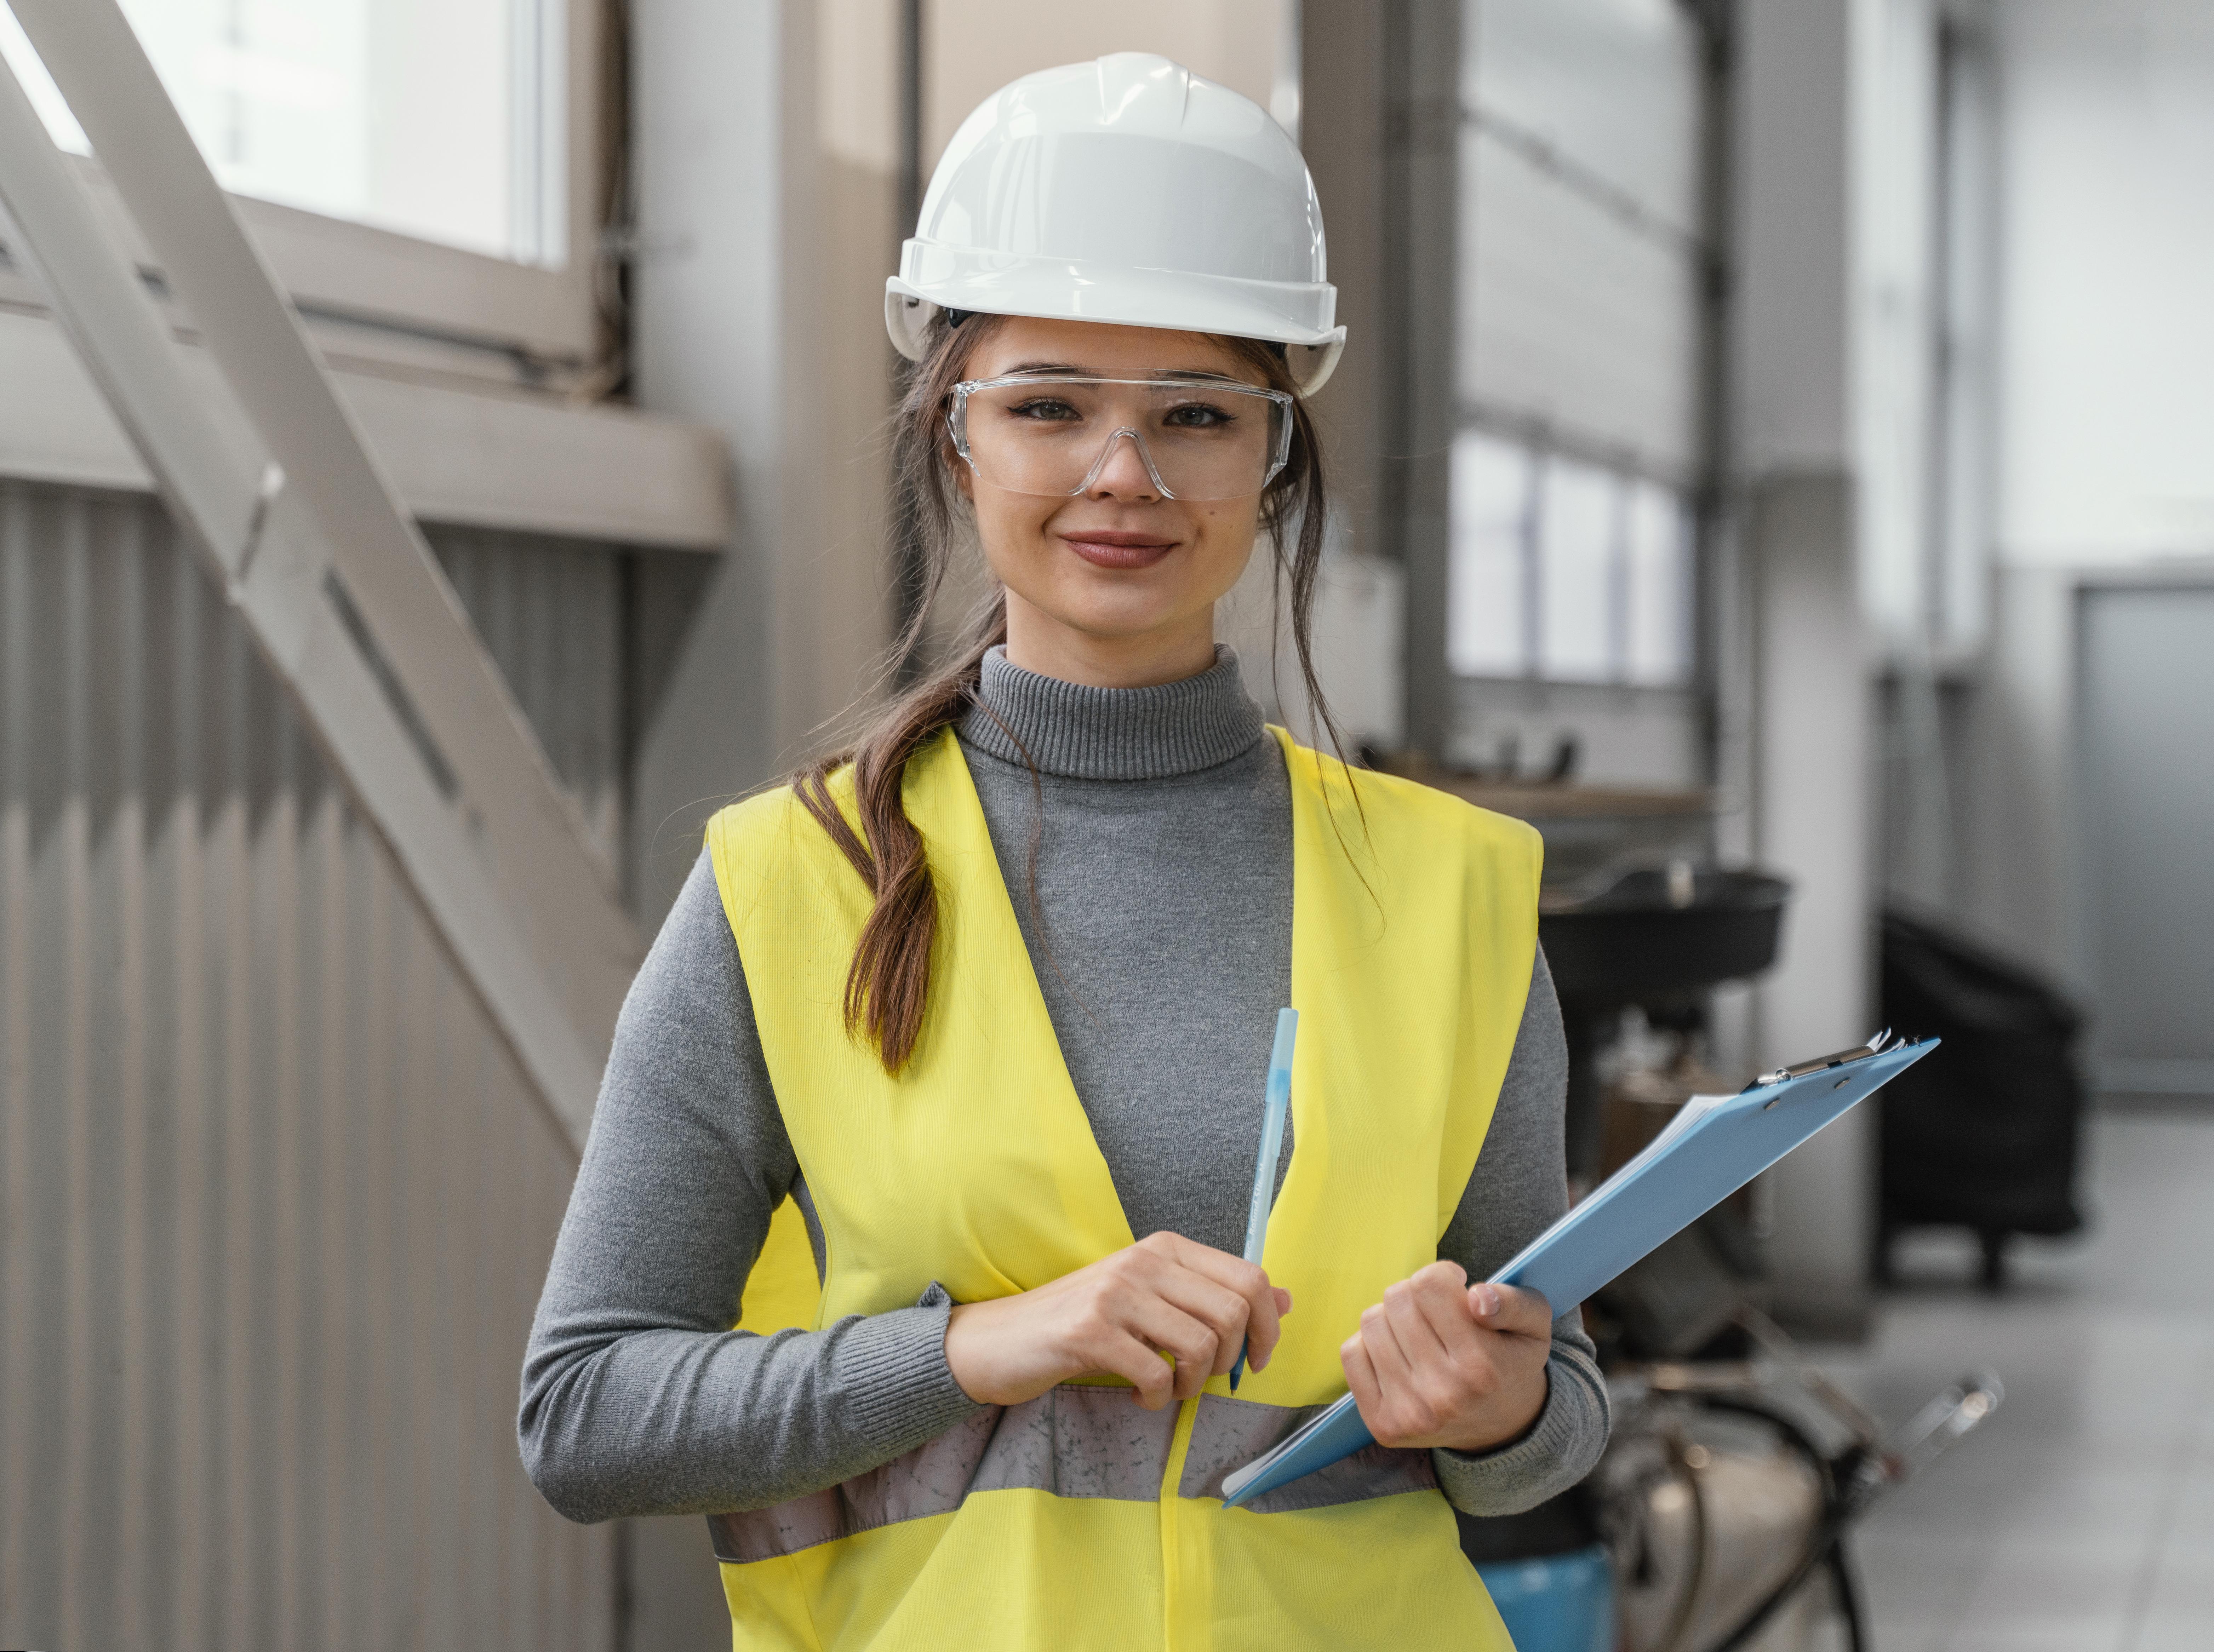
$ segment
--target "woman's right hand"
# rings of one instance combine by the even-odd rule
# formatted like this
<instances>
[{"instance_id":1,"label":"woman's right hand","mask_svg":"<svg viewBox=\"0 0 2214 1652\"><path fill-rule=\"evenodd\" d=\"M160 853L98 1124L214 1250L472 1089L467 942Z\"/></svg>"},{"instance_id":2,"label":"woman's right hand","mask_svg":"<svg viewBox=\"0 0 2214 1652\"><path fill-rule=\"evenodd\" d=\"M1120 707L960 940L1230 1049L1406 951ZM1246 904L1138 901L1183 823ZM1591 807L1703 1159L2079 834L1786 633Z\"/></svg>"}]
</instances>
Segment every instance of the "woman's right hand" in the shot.
<instances>
[{"instance_id":1,"label":"woman's right hand","mask_svg":"<svg viewBox=\"0 0 2214 1652\"><path fill-rule=\"evenodd\" d=\"M1271 1287L1261 1266L1164 1231L1037 1289L1005 1298L957 1306L951 1313L944 1349L954 1379L965 1393L980 1403L1007 1405L1029 1400L1074 1377L1106 1373L1131 1381L1139 1404L1153 1410L1197 1395L1211 1374L1228 1372L1245 1343L1252 1369L1265 1367L1280 1337L1280 1318L1292 1309L1289 1292Z\"/></svg>"}]
</instances>

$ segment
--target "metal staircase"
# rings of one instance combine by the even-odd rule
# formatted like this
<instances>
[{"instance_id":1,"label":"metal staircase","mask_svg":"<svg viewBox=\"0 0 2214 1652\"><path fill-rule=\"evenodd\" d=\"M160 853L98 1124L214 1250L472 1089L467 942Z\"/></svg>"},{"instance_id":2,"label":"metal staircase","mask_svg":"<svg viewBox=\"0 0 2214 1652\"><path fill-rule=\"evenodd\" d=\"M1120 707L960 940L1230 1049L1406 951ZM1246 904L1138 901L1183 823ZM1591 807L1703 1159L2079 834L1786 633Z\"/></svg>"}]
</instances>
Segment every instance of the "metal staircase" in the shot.
<instances>
[{"instance_id":1,"label":"metal staircase","mask_svg":"<svg viewBox=\"0 0 2214 1652\"><path fill-rule=\"evenodd\" d=\"M188 378L176 337L68 158L53 145L15 74L0 60L0 197L61 322L155 478L173 517L233 602L322 749L386 843L423 909L565 1134L581 1148L618 1008L643 952L640 939L550 763L425 541L335 392L321 356L196 146L115 0L7 0L69 104L219 376L213 396Z\"/></svg>"}]
</instances>

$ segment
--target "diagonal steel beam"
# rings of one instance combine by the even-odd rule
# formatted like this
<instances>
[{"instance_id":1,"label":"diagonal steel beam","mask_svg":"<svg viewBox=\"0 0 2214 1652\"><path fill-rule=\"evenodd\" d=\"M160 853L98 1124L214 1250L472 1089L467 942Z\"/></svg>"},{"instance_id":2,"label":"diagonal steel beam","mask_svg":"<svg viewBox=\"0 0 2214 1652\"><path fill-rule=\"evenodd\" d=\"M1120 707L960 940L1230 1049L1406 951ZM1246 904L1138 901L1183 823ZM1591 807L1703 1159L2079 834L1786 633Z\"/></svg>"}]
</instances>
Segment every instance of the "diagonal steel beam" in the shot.
<instances>
[{"instance_id":1,"label":"diagonal steel beam","mask_svg":"<svg viewBox=\"0 0 2214 1652\"><path fill-rule=\"evenodd\" d=\"M217 363L224 389L212 399L188 382L168 327L5 64L0 64L0 191L63 322L195 546L223 581L320 743L387 842L445 943L572 1142L582 1142L615 1016L640 953L639 938L584 837L581 821L419 534L395 499L335 394L315 351L208 169L113 0L9 0Z\"/></svg>"}]
</instances>

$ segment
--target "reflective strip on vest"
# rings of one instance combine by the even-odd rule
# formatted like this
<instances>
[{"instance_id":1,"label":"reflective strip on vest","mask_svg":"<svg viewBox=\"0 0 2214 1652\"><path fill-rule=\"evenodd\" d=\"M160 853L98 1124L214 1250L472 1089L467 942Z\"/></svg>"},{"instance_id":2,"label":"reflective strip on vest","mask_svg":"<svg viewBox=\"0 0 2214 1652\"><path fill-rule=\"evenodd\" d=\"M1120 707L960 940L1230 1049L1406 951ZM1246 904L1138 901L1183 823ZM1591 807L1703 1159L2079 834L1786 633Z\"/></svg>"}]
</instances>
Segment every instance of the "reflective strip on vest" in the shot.
<instances>
[{"instance_id":1,"label":"reflective strip on vest","mask_svg":"<svg viewBox=\"0 0 2214 1652\"><path fill-rule=\"evenodd\" d=\"M1425 786L1328 764L1277 731L1290 781L1294 847L1292 1002L1302 1018L1293 1073L1294 1152L1274 1209L1263 1263L1296 1303L1272 1360L1232 1398L1218 1375L1198 1399L1149 1414L1124 1386L1067 1384L1026 1404L984 1411L912 1453L811 1497L712 1520L739 1646L798 1649L1176 1648L1180 1652L1320 1643L1511 1650L1423 1453L1375 1448L1232 1511L1220 1505L1221 1480L1345 1392L1336 1349L1387 1287L1428 1263L1469 1180L1511 1052L1533 963L1539 852L1534 832ZM866 886L786 789L732 805L710 824L709 849L743 962L768 1073L825 1244L822 1280L796 1211L782 1212L747 1284L742 1331L811 1328L912 1306L934 1282L962 1302L1033 1290L1132 1244L1134 1238L1067 1070L957 740L949 731L908 761L902 803L923 838L939 902L929 1005L914 1057L896 1078L842 1026L844 978L872 901ZM850 770L829 788L856 828Z\"/></svg>"},{"instance_id":2,"label":"reflective strip on vest","mask_svg":"<svg viewBox=\"0 0 2214 1652\"><path fill-rule=\"evenodd\" d=\"M717 1557L727 1563L762 1561L895 1523L954 1512L972 1494L1024 1487L1066 1498L1101 1498L1152 1503L1159 1498L1178 1423L1177 1409L1148 1411L1135 1403L1128 1388L1068 1384L1019 1406L988 1408L917 1450L824 1491L758 1511L709 1517ZM1326 1407L1276 1407L1208 1393L1200 1398L1178 1486L1179 1496L1221 1499L1224 1477L1271 1447ZM1264 1495L1246 1505L1258 1514L1325 1507L1433 1489L1437 1484L1428 1453L1373 1446L1340 1463Z\"/></svg>"}]
</instances>

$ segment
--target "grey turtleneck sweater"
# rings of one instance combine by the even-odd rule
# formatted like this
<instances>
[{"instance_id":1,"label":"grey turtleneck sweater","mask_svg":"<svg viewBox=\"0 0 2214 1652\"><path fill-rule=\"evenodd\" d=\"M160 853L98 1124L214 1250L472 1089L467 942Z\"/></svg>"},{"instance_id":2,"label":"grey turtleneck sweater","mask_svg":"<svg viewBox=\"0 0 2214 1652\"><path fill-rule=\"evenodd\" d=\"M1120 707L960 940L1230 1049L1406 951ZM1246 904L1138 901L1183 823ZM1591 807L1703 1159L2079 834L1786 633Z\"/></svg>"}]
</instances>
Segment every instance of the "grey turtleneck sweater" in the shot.
<instances>
[{"instance_id":1,"label":"grey turtleneck sweater","mask_svg":"<svg viewBox=\"0 0 2214 1652\"><path fill-rule=\"evenodd\" d=\"M576 1520L761 1508L854 1477L920 1446L977 1410L951 1377L942 1348L950 1301L934 1288L916 1306L764 1338L730 1329L773 1211L789 1193L800 1202L821 1263L823 1242L766 1069L737 948L705 856L696 865L629 994L526 1355L518 1435L529 1475L556 1508ZM1089 688L1020 670L994 650L959 736L1061 1048L1135 1234L1167 1229L1235 1254L1242 1241L1274 1013L1289 999L1293 890L1290 798L1284 762L1226 652L1197 678L1135 691ZM1565 1208L1562 1113L1567 1064L1557 1005L1541 955L1509 1068L1477 1165L1437 1251L1480 1278L1492 1273ZM1556 1321L1546 1405L1524 1437L1489 1453L1433 1453L1445 1495L1471 1514L1511 1513L1568 1488L1593 1465L1607 1435L1607 1401L1574 1313Z\"/></svg>"}]
</instances>

